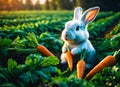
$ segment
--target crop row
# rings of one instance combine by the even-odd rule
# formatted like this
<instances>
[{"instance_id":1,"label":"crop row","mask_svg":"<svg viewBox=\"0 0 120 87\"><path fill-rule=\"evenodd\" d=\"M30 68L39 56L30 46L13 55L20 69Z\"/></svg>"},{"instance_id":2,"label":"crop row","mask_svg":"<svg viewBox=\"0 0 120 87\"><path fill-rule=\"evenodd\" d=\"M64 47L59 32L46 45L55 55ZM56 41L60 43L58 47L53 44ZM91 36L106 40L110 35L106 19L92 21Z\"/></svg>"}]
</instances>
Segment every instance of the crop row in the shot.
<instances>
[{"instance_id":1,"label":"crop row","mask_svg":"<svg viewBox=\"0 0 120 87\"><path fill-rule=\"evenodd\" d=\"M46 22L46 20L40 21L34 23L34 22L26 24L26 23L21 24L23 25L18 24L17 26L13 26L9 27L10 26L5 25L2 27L0 27L0 36L3 37L12 38L14 39L18 34L20 37L24 37L27 31L28 32L33 32L38 35L42 33L43 32L48 31L56 33L59 33L60 35L61 30L64 29L64 25L67 20L71 18L69 17L64 17L64 19L60 18L51 20L47 20ZM105 32L105 31L107 27L108 26L116 21L119 17L119 15L120 13L117 13L113 15L108 17L97 20L94 22L90 24L88 28L89 28L90 34L91 35L90 38L97 37L97 36L101 36L100 34L104 32ZM113 14L111 11L109 14ZM103 14L102 12L101 14Z\"/></svg>"},{"instance_id":2,"label":"crop row","mask_svg":"<svg viewBox=\"0 0 120 87\"><path fill-rule=\"evenodd\" d=\"M8 25L8 26L12 25L17 26L19 24L20 25L24 23L28 23L26 24L32 23L40 22L44 21L42 22L46 21L50 21L49 22L53 20L53 19L56 20L62 20L62 18L65 19L63 18L69 17L72 15L71 12L62 12L64 13L56 12L57 13L53 12L49 13L45 12L46 13L40 12L41 13L38 12L36 13L31 13L33 14L29 13L23 14L24 13L20 14L15 15L17 14L15 14L11 15L13 14L7 15L5 18L4 14L2 17L1 15L1 26ZM69 19L71 18L67 18Z\"/></svg>"},{"instance_id":3,"label":"crop row","mask_svg":"<svg viewBox=\"0 0 120 87\"><path fill-rule=\"evenodd\" d=\"M21 63L18 63L23 59L16 56L14 61L10 56L6 63L5 61L4 67L2 65L0 68L0 86L18 86L22 87L31 86L35 87L38 86L54 86L61 87L61 85L67 87L79 86L88 87L95 87L99 85L100 85L99 87L104 86L109 87L110 83L113 86L119 87L120 69L120 65L118 64L117 64L112 67L110 67L106 68L99 73L97 73L91 80L87 80L81 79L80 81L77 77L76 79L76 70L75 70L72 72L70 72L67 68L66 70L62 72L61 70L62 69L57 66L59 63L59 62L58 58L54 57L44 57L39 53L34 53L31 51L31 53L27 56L25 57L25 61ZM99 57L103 58L103 55L113 54L114 51L118 49L119 49L119 45L120 44L119 40L113 39L114 37L111 39L104 39L104 41L95 43L97 44L97 52L99 52L99 55L101 55L102 53L102 56L100 56ZM2 55L3 56L3 52L5 52L4 54L6 54L5 50L6 49L9 47L13 47L18 48L20 49L24 47L24 45L29 45L25 48L29 48L28 47L33 44L31 42L31 45L28 41L26 42L25 38L20 39L18 36L14 41L12 41L9 39L1 39L0 41L0 52ZM40 43L42 41L41 39L45 40L42 42L47 43L44 41L48 41L48 45L51 41L52 43L52 45L49 45L49 47L49 48L53 45L53 46L59 45L57 44L59 43L53 44L53 41L58 40L56 39L52 39L53 37L47 33L43 33L39 38L36 34L36 36ZM0 64L4 62L5 59L2 60L2 57L0 57ZM18 56L25 55L23 51L22 55L20 52L22 51L18 51L19 52ZM9 51L14 54L16 51ZM55 51L55 48L52 48L53 51ZM118 43L118 44L115 44L116 40ZM50 38L48 39L46 40L46 38ZM1 52L1 49L2 50L4 51ZM97 58L98 56L98 54L97 53ZM19 60L19 62L17 61L16 60ZM58 48L59 50L61 49L59 48ZM10 54L6 55L9 56L9 55ZM114 79L111 78L115 77L114 78ZM54 37L56 37L55 35ZM99 43L99 47L98 45ZM29 49L31 50L33 49ZM72 82L72 86L71 84Z\"/></svg>"},{"instance_id":4,"label":"crop row","mask_svg":"<svg viewBox=\"0 0 120 87\"><path fill-rule=\"evenodd\" d=\"M27 15L26 16L25 15L26 19L17 18L20 20L23 20L21 21L22 23L23 24L19 24L19 21L15 19L11 20L9 19L5 19L8 21L4 21L4 18L2 21L2 18L0 23L4 23L2 24L1 25L0 30L5 30L12 31L10 30L14 31L14 29L17 30L28 30L28 31L32 29L35 29L40 31L44 31L48 30L49 31L54 30L58 30L58 31L62 29L63 29L64 25L65 22L71 19L71 18L70 14L69 16L65 16L69 14L63 15L62 15L59 13L58 15L60 16L55 16L54 18L54 15L45 16L41 17L40 16L34 19L34 16L33 19L31 16L32 20L30 19L30 20L28 19L29 17L27 18ZM105 17L109 16L113 14L113 12L107 12L109 13L102 12L100 13L99 14L97 18L100 19L101 17ZM13 21L13 25L14 24L13 26L10 22L9 24L9 21ZM2 26L3 24L3 28ZM4 24L5 23L7 24ZM15 25L17 26L14 26Z\"/></svg>"},{"instance_id":5,"label":"crop row","mask_svg":"<svg viewBox=\"0 0 120 87\"><path fill-rule=\"evenodd\" d=\"M104 36L108 38L113 37L113 36L118 34L119 32L120 34L120 22L112 29L114 30L112 30L107 34Z\"/></svg>"},{"instance_id":6,"label":"crop row","mask_svg":"<svg viewBox=\"0 0 120 87\"><path fill-rule=\"evenodd\" d=\"M90 35L90 38L93 39L97 38L104 37L105 32L108 30L109 30L110 26L112 25L120 19L120 12L117 13L109 17L104 18L90 24L88 27Z\"/></svg>"},{"instance_id":7,"label":"crop row","mask_svg":"<svg viewBox=\"0 0 120 87\"><path fill-rule=\"evenodd\" d=\"M1 26L5 26L3 25L9 26L14 25L12 26L17 26L18 24L21 25L25 23L26 24L27 22L27 24L31 23L35 23L39 21L40 22L42 22L44 20L45 21L49 21L49 22L53 20L53 19L56 20L64 21L64 18L65 20L67 16L67 20L66 21L73 19L72 18L73 13L71 12L68 13L66 12L62 13L58 13L57 15L54 13L52 14L48 14L50 15L43 13L45 14L40 14L40 12L38 16L38 14L34 14L30 16L28 15L30 14L26 15L21 15L23 16L18 15L14 17L14 14L12 18L12 15L7 16L5 17L4 15L0 17L1 18L0 23ZM110 16L114 14L113 12L107 12L109 13L104 12L100 12L97 17L96 20L101 19L99 18L104 18Z\"/></svg>"},{"instance_id":8,"label":"crop row","mask_svg":"<svg viewBox=\"0 0 120 87\"><path fill-rule=\"evenodd\" d=\"M16 22L19 24L24 22L27 23L28 21L28 24L30 20L31 22L35 21L48 20L61 18L65 19L63 18L67 16L68 18L68 16L72 18L73 12L72 11L68 12L69 11L65 12L61 12L63 13L58 12L54 13L55 12L49 13L47 14L42 12L38 13L34 13L36 14L32 13L32 16L30 13L24 14L18 14L20 15L14 14L9 14L5 16L6 15L0 15L0 17L2 24L6 23L6 22L12 25ZM97 17L97 19L104 18L110 16L114 14L113 12L107 12L109 13L104 12L100 12Z\"/></svg>"}]
</instances>

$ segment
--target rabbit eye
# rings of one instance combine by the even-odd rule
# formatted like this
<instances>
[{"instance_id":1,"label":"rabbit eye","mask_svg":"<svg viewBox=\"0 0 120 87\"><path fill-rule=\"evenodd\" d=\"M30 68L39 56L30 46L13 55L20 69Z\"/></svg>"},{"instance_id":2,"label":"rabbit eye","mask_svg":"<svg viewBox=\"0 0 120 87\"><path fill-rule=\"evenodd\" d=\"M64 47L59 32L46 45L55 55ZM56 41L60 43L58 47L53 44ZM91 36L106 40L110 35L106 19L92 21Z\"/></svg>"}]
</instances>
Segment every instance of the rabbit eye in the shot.
<instances>
[{"instance_id":1,"label":"rabbit eye","mask_svg":"<svg viewBox=\"0 0 120 87\"><path fill-rule=\"evenodd\" d=\"M79 30L79 26L77 26L76 28L77 32Z\"/></svg>"}]
</instances>

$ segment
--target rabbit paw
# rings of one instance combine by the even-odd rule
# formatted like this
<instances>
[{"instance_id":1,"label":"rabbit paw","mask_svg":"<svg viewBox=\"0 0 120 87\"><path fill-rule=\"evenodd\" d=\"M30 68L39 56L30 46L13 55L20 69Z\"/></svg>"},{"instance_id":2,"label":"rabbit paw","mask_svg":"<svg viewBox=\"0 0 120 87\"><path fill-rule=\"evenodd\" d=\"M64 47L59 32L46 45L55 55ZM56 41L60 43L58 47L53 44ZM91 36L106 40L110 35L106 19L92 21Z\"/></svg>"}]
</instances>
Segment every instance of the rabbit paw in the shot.
<instances>
[{"instance_id":1,"label":"rabbit paw","mask_svg":"<svg viewBox=\"0 0 120 87\"><path fill-rule=\"evenodd\" d=\"M80 53L79 49L77 48L75 48L71 50L71 54L74 55L76 55Z\"/></svg>"},{"instance_id":2,"label":"rabbit paw","mask_svg":"<svg viewBox=\"0 0 120 87\"><path fill-rule=\"evenodd\" d=\"M68 52L67 51L65 44L62 48L62 53Z\"/></svg>"},{"instance_id":3,"label":"rabbit paw","mask_svg":"<svg viewBox=\"0 0 120 87\"><path fill-rule=\"evenodd\" d=\"M64 53L62 53L61 56L61 62L62 64L66 63L66 58Z\"/></svg>"}]
</instances>

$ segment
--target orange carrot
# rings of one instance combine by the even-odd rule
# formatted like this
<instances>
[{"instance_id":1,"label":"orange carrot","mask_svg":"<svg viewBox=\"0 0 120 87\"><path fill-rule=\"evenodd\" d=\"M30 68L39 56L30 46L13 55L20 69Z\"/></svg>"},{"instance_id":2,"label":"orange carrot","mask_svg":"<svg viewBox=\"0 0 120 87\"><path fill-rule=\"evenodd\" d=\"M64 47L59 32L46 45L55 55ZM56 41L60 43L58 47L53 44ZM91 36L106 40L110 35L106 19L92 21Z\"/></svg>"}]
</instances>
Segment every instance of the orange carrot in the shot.
<instances>
[{"instance_id":1,"label":"orange carrot","mask_svg":"<svg viewBox=\"0 0 120 87\"><path fill-rule=\"evenodd\" d=\"M108 56L106 57L98 64L85 76L85 79L89 79L97 73L101 71L103 68L113 65L117 62L118 55L120 54L120 48L119 50L115 52L113 56Z\"/></svg>"},{"instance_id":2,"label":"orange carrot","mask_svg":"<svg viewBox=\"0 0 120 87\"><path fill-rule=\"evenodd\" d=\"M77 77L78 79L82 79L84 75L86 67L86 64L84 60L80 60L79 62L78 60L77 67Z\"/></svg>"},{"instance_id":3,"label":"orange carrot","mask_svg":"<svg viewBox=\"0 0 120 87\"><path fill-rule=\"evenodd\" d=\"M84 75L86 68L86 62L83 60L87 57L88 53L87 50L83 49L81 52L80 57L81 58L78 62L76 67L77 69L77 77L78 79L82 79Z\"/></svg>"},{"instance_id":4,"label":"orange carrot","mask_svg":"<svg viewBox=\"0 0 120 87\"><path fill-rule=\"evenodd\" d=\"M65 52L67 62L68 64L68 66L69 68L71 72L73 68L73 64L72 55L70 51L68 46L66 44L67 50L66 54Z\"/></svg>"},{"instance_id":5,"label":"orange carrot","mask_svg":"<svg viewBox=\"0 0 120 87\"><path fill-rule=\"evenodd\" d=\"M47 56L55 56L44 46L39 44L35 34L33 33L27 33L27 37L26 35L27 40L29 40L29 42L34 44L34 47L36 47L37 51L41 53L42 55Z\"/></svg>"},{"instance_id":6,"label":"orange carrot","mask_svg":"<svg viewBox=\"0 0 120 87\"><path fill-rule=\"evenodd\" d=\"M72 57L71 52L70 53L69 51L65 53L67 62L68 64L69 69L70 67L70 71L72 71L73 65Z\"/></svg>"},{"instance_id":7,"label":"orange carrot","mask_svg":"<svg viewBox=\"0 0 120 87\"><path fill-rule=\"evenodd\" d=\"M42 45L38 45L37 48L38 52L39 52L45 56L53 56L55 55L51 53L46 47Z\"/></svg>"}]
</instances>

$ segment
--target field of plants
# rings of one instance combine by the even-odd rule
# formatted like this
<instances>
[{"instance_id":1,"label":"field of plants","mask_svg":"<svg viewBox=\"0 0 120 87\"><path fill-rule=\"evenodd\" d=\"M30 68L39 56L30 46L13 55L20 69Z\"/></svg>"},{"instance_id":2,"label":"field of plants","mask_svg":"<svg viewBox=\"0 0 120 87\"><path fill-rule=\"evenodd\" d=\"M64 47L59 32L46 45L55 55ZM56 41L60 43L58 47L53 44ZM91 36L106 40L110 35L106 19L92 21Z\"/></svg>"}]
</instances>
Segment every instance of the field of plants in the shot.
<instances>
[{"instance_id":1,"label":"field of plants","mask_svg":"<svg viewBox=\"0 0 120 87\"><path fill-rule=\"evenodd\" d=\"M120 55L118 55L117 63L112 66L108 67L106 67L101 71L93 76L91 79L87 80L83 78L84 79L78 79L76 75L76 69L75 67L71 72L66 64L60 64L60 58L62 45L65 43L61 40L61 33L64 28L65 23L73 18L73 12L71 11L43 11L45 12L37 11L15 11L13 12L1 12L0 15L0 87L97 87L120 87ZM116 51L120 49L120 12L100 12L97 17L93 22L88 25L88 30L90 34L90 40L96 50L96 58L97 58L99 62L104 58L109 55L113 55ZM53 53L54 56L46 56L37 50L37 47L39 44L45 46L49 51Z\"/></svg>"}]
</instances>

